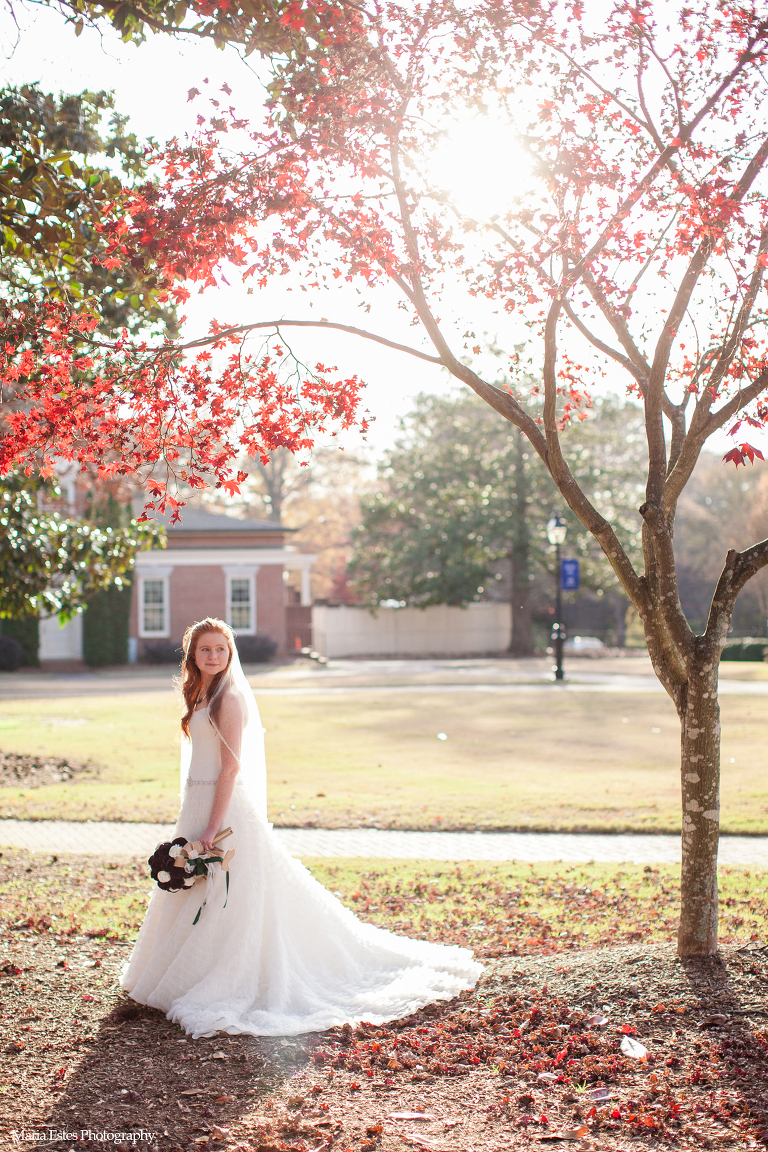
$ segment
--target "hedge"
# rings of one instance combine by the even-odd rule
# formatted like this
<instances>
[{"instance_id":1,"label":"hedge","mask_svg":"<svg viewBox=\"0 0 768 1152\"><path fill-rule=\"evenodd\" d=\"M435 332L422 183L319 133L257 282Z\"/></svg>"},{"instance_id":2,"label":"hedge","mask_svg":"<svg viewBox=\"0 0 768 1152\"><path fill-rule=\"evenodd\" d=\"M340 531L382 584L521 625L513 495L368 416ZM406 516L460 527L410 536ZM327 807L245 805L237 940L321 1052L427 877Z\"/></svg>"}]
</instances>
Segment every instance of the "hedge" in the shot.
<instances>
[{"instance_id":1,"label":"hedge","mask_svg":"<svg viewBox=\"0 0 768 1152\"><path fill-rule=\"evenodd\" d=\"M39 619L35 616L29 616L12 619L6 618L0 620L0 635L10 637L18 641L21 645L23 652L22 662L24 666L39 667L39 648L40 644L39 625Z\"/></svg>"},{"instance_id":2,"label":"hedge","mask_svg":"<svg viewBox=\"0 0 768 1152\"><path fill-rule=\"evenodd\" d=\"M94 595L88 603L83 615L83 659L91 668L124 664L128 662L128 642L132 589L129 581L124 581L123 588L114 585Z\"/></svg>"},{"instance_id":3,"label":"hedge","mask_svg":"<svg viewBox=\"0 0 768 1152\"><path fill-rule=\"evenodd\" d=\"M768 651L768 640L751 637L735 638L727 640L723 650L721 659L727 661L755 661L764 662Z\"/></svg>"}]
</instances>

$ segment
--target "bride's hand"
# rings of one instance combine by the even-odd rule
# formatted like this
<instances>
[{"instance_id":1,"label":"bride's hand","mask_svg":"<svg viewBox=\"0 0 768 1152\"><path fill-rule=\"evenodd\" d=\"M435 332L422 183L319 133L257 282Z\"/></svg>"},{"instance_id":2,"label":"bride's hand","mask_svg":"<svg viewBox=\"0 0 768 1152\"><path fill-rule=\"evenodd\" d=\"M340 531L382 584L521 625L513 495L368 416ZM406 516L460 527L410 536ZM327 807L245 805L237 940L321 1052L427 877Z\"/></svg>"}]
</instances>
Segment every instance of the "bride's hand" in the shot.
<instances>
[{"instance_id":1,"label":"bride's hand","mask_svg":"<svg viewBox=\"0 0 768 1152\"><path fill-rule=\"evenodd\" d=\"M204 851L209 852L214 849L213 838L216 836L218 829L208 827L200 837L200 842Z\"/></svg>"}]
</instances>

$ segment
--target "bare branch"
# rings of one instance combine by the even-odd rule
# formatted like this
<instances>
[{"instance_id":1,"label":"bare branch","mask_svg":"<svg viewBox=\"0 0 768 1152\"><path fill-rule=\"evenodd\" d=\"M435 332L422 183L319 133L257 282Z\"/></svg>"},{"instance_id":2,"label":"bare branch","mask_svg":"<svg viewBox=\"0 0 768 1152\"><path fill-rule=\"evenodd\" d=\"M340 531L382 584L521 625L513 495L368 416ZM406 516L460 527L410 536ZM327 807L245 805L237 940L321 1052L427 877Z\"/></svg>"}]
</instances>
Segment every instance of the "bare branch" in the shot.
<instances>
[{"instance_id":1,"label":"bare branch","mask_svg":"<svg viewBox=\"0 0 768 1152\"><path fill-rule=\"evenodd\" d=\"M705 428L705 439L724 424L768 388L768 369L766 369L749 385L740 391L720 409L711 414Z\"/></svg>"},{"instance_id":2,"label":"bare branch","mask_svg":"<svg viewBox=\"0 0 768 1152\"><path fill-rule=\"evenodd\" d=\"M650 376L646 406L646 430L649 452L649 465L646 497L648 504L661 506L663 502L664 486L667 473L667 459L662 417L664 401L666 394L664 386L672 344L688 306L692 293L712 251L712 240L707 236L692 257L684 275L657 344Z\"/></svg>"},{"instance_id":3,"label":"bare branch","mask_svg":"<svg viewBox=\"0 0 768 1152\"><path fill-rule=\"evenodd\" d=\"M768 565L768 538L739 553L732 549L727 553L724 567L719 579L712 601L704 638L710 644L713 657L719 660L722 648L726 641L736 600L743 587L757 572Z\"/></svg>"},{"instance_id":4,"label":"bare branch","mask_svg":"<svg viewBox=\"0 0 768 1152\"><path fill-rule=\"evenodd\" d=\"M665 485L664 504L667 513L675 505L694 468L706 439L768 386L768 373L762 373L755 382L739 392L719 410L714 413L710 411L713 400L713 384L720 382L738 350L740 339L748 328L755 299L764 277L764 270L761 260L763 253L768 250L768 228L762 234L755 265L748 290L729 337L724 346L715 369L696 405L690 427L674 467L670 471Z\"/></svg>"},{"instance_id":5,"label":"bare branch","mask_svg":"<svg viewBox=\"0 0 768 1152\"><path fill-rule=\"evenodd\" d=\"M401 174L397 144L394 140L391 147L393 181L399 204L401 220L412 267L410 287L408 293L426 330L440 357L440 362L458 379L465 383L501 415L523 431L536 451L549 468L547 443L536 423L511 395L483 380L467 366L455 357L441 331L427 301L418 271L420 257L417 237L411 218Z\"/></svg>"},{"instance_id":6,"label":"bare branch","mask_svg":"<svg viewBox=\"0 0 768 1152\"><path fill-rule=\"evenodd\" d=\"M631 363L642 376L647 386L650 376L651 368L647 361L635 344L625 321L610 304L601 288L591 273L584 269L581 277L585 286L616 334Z\"/></svg>"},{"instance_id":7,"label":"bare branch","mask_svg":"<svg viewBox=\"0 0 768 1152\"><path fill-rule=\"evenodd\" d=\"M440 358L373 333L345 324L322 320L299 320L280 319L268 321L255 322L221 330L215 334L181 344L171 344L160 347L157 352L172 352L207 346L233 335L261 329L274 329L278 332L281 327L302 327L328 329L341 331L367 339L431 363L442 366L443 362ZM99 343L100 347L112 347L113 345Z\"/></svg>"},{"instance_id":8,"label":"bare branch","mask_svg":"<svg viewBox=\"0 0 768 1152\"><path fill-rule=\"evenodd\" d=\"M639 609L643 599L640 580L610 524L602 517L583 492L571 472L563 456L557 428L557 385L556 370L557 348L557 326L562 305L560 299L555 299L551 305L545 329L544 390L544 403L543 418L548 452L546 463L559 490L571 509L581 522L596 538L634 606Z\"/></svg>"},{"instance_id":9,"label":"bare branch","mask_svg":"<svg viewBox=\"0 0 768 1152\"><path fill-rule=\"evenodd\" d=\"M644 396L647 385L647 377L622 353L606 344L587 327L575 311L569 301L565 300L563 304L563 310L580 333L596 348L622 366L626 371L632 375L639 387Z\"/></svg>"}]
</instances>

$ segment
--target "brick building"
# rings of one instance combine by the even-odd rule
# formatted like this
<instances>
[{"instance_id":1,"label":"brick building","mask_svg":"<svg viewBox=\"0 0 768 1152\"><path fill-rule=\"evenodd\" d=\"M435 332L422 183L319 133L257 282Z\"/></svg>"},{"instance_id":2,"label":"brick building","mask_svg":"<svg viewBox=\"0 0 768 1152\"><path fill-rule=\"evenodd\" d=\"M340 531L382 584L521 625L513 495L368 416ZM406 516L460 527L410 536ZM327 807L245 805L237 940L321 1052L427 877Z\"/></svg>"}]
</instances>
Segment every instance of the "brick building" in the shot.
<instances>
[{"instance_id":1,"label":"brick building","mask_svg":"<svg viewBox=\"0 0 768 1152\"><path fill-rule=\"evenodd\" d=\"M148 647L163 642L179 645L187 625L208 615L225 619L241 637L265 636L277 643L279 653L309 642L310 613L310 568L315 556L295 552L285 541L291 530L273 522L249 520L185 509L182 522L175 525L166 522L167 548L144 551L136 558L130 626L129 658L142 660ZM301 570L301 603L289 605L283 574L288 568Z\"/></svg>"}]
</instances>

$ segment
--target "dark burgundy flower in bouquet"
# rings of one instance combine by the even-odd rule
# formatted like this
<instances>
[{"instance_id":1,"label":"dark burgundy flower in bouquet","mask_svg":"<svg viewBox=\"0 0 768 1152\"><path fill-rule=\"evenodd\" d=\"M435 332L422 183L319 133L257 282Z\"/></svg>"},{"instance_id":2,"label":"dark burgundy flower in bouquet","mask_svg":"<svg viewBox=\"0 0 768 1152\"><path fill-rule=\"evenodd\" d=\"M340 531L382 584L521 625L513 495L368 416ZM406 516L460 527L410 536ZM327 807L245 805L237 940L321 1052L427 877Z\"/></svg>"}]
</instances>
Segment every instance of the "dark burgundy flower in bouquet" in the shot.
<instances>
[{"instance_id":1,"label":"dark burgundy flower in bouquet","mask_svg":"<svg viewBox=\"0 0 768 1152\"><path fill-rule=\"evenodd\" d=\"M176 891L193 886L197 877L195 868L176 867L176 860L181 857L181 849L186 847L189 842L183 837L178 837L170 842L163 842L157 845L155 851L148 861L151 871L152 878L160 888L166 891Z\"/></svg>"}]
</instances>

